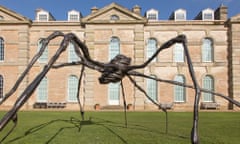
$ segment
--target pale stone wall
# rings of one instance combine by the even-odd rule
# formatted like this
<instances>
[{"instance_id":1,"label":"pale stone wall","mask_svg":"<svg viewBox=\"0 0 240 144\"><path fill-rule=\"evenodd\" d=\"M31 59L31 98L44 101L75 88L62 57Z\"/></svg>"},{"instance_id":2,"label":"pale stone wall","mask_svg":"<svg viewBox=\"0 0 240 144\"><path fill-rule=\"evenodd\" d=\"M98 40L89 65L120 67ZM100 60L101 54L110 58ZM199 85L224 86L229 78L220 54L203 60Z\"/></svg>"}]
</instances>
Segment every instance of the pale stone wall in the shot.
<instances>
[{"instance_id":1,"label":"pale stone wall","mask_svg":"<svg viewBox=\"0 0 240 144\"><path fill-rule=\"evenodd\" d=\"M159 47L164 43L180 34L185 34L187 37L189 50L198 82L202 87L203 76L210 75L214 77L214 88L216 92L228 95L236 100L240 101L240 85L239 81L240 77L239 58L239 32L240 26L238 17L229 21L227 26L225 20L207 21L194 20L180 21L171 21L173 20L148 22L142 17L113 4L109 7L117 7L117 9L105 10L108 8L101 9L89 15L81 22L54 21L48 22L26 22L16 25L1 24L0 29L0 36L4 38L5 42L5 60L0 63L0 73L4 78L4 93L8 92L15 82L17 78L24 70L28 63L37 52L37 43L40 38L45 38L55 31L61 31L66 34L70 32L74 33L88 46L91 57L95 60L103 62L109 62L108 53L109 44L111 37L118 37L120 40L120 53L132 58L132 65L138 65L146 61L146 47L148 38L156 38ZM79 110L78 102L67 102L68 92L68 76L75 75L79 77L81 66L73 66L59 69L51 69L46 76L48 79L48 102L66 102L66 110ZM152 74L162 79L173 80L177 74L181 74L185 76L187 84L192 84L187 62L177 63L173 61L173 47L172 47L161 52L157 57L157 61L152 63L147 67L138 71L147 75ZM98 80L100 73L96 71L86 68L83 79L80 96L81 100L85 99L85 110L93 110L95 104L100 104L101 107L109 105L108 98L108 85L103 85L99 84ZM126 77L123 81L127 104L134 104L136 110L157 110L158 108L148 101L142 92L137 89ZM2 105L0 109L8 108L12 106L17 98L27 86L41 71L46 63L42 63L36 62L17 92L7 101ZM163 83L158 83L158 99L160 103L170 103L174 102L174 85ZM207 37L213 39L214 45L214 61L209 63L202 63L201 46L202 40ZM174 103L174 110L192 110L194 101L194 90L190 89L186 89L186 102L182 103ZM49 59L53 56L60 45L62 38L56 38L48 44ZM32 109L37 97L36 90L22 109ZM215 99L220 106L220 110L227 110L229 105L227 101L217 96ZM133 77L139 86L146 90L146 79L139 77ZM56 64L68 62L68 50L66 50L57 61ZM119 21L108 20L113 13L120 17ZM120 105L123 106L122 93L120 89Z\"/></svg>"}]
</instances>

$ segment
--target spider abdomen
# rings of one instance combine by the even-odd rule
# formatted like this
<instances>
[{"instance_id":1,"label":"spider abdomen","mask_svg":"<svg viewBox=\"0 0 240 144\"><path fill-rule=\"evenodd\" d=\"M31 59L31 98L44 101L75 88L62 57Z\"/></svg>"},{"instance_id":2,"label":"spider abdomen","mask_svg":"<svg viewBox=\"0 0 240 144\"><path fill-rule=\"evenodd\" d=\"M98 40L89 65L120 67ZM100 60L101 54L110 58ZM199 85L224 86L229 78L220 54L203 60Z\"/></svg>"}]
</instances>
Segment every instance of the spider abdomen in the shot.
<instances>
[{"instance_id":1,"label":"spider abdomen","mask_svg":"<svg viewBox=\"0 0 240 144\"><path fill-rule=\"evenodd\" d=\"M125 76L128 65L130 65L131 60L132 59L123 55L120 54L116 56L109 62L111 63L106 64L106 67L105 67L103 72L100 78L99 77L99 82L102 84L115 83L121 81L124 76Z\"/></svg>"}]
</instances>

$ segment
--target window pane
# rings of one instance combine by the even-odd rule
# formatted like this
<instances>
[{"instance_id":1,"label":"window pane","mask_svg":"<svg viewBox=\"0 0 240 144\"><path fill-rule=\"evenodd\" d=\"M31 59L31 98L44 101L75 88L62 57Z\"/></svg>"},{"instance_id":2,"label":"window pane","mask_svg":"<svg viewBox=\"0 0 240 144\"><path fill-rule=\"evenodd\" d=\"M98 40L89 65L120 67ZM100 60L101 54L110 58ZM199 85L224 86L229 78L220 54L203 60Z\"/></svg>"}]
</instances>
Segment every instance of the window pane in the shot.
<instances>
[{"instance_id":1,"label":"window pane","mask_svg":"<svg viewBox=\"0 0 240 144\"><path fill-rule=\"evenodd\" d=\"M110 42L109 51L109 60L113 59L114 57L120 53L120 42L118 38L113 37Z\"/></svg>"},{"instance_id":2,"label":"window pane","mask_svg":"<svg viewBox=\"0 0 240 144\"><path fill-rule=\"evenodd\" d=\"M209 90L214 91L214 81L212 77L210 76L205 76L203 80L203 88ZM207 93L203 93L203 101L206 102L213 102L214 101L214 97L213 94Z\"/></svg>"},{"instance_id":3,"label":"window pane","mask_svg":"<svg viewBox=\"0 0 240 144\"><path fill-rule=\"evenodd\" d=\"M175 21L176 20L185 20L185 13L181 12L177 12L176 15Z\"/></svg>"},{"instance_id":4,"label":"window pane","mask_svg":"<svg viewBox=\"0 0 240 144\"><path fill-rule=\"evenodd\" d=\"M3 77L4 76L0 75L0 99L4 98L3 97L3 90L4 82Z\"/></svg>"},{"instance_id":5,"label":"window pane","mask_svg":"<svg viewBox=\"0 0 240 144\"><path fill-rule=\"evenodd\" d=\"M203 62L212 62L213 60L213 46L212 48L213 45L212 40L211 40L207 38L205 38L204 40L203 38L202 47L202 58Z\"/></svg>"},{"instance_id":6,"label":"window pane","mask_svg":"<svg viewBox=\"0 0 240 144\"><path fill-rule=\"evenodd\" d=\"M3 61L4 59L4 39L0 37L0 61Z\"/></svg>"},{"instance_id":7,"label":"window pane","mask_svg":"<svg viewBox=\"0 0 240 144\"><path fill-rule=\"evenodd\" d=\"M151 38L151 39L148 40L147 47L147 59L148 59L156 52L157 48L157 41L156 40ZM153 61L154 63L156 60L156 58L154 58Z\"/></svg>"},{"instance_id":8,"label":"window pane","mask_svg":"<svg viewBox=\"0 0 240 144\"><path fill-rule=\"evenodd\" d=\"M147 79L147 92L148 96L152 98L153 100L157 101L158 97L157 99L157 90L158 92L157 87L157 82L156 81L151 79ZM151 76L154 77L155 79L155 76Z\"/></svg>"},{"instance_id":9,"label":"window pane","mask_svg":"<svg viewBox=\"0 0 240 144\"><path fill-rule=\"evenodd\" d=\"M47 88L48 86L47 78L45 76L40 83L37 90L37 101L40 102L47 102L48 90Z\"/></svg>"},{"instance_id":10,"label":"window pane","mask_svg":"<svg viewBox=\"0 0 240 144\"><path fill-rule=\"evenodd\" d=\"M207 20L213 20L213 14L211 13L204 13L204 18L202 19Z\"/></svg>"},{"instance_id":11,"label":"window pane","mask_svg":"<svg viewBox=\"0 0 240 144\"><path fill-rule=\"evenodd\" d=\"M69 20L72 21L79 21L79 15L77 14L70 14Z\"/></svg>"},{"instance_id":12,"label":"window pane","mask_svg":"<svg viewBox=\"0 0 240 144\"><path fill-rule=\"evenodd\" d=\"M118 105L119 104L120 90L120 83L110 83L108 86L108 90L109 104L112 105Z\"/></svg>"},{"instance_id":13,"label":"window pane","mask_svg":"<svg viewBox=\"0 0 240 144\"><path fill-rule=\"evenodd\" d=\"M46 47L44 51L40 57L39 57L38 61L41 62L47 62L48 60L48 47ZM42 44L40 39L38 42L38 50L39 52L42 47Z\"/></svg>"},{"instance_id":14,"label":"window pane","mask_svg":"<svg viewBox=\"0 0 240 144\"><path fill-rule=\"evenodd\" d=\"M174 62L184 62L184 51L183 44L181 43L176 43L174 49Z\"/></svg>"},{"instance_id":15,"label":"window pane","mask_svg":"<svg viewBox=\"0 0 240 144\"><path fill-rule=\"evenodd\" d=\"M45 14L39 14L39 21L47 21L48 19L47 20L47 15Z\"/></svg>"},{"instance_id":16,"label":"window pane","mask_svg":"<svg viewBox=\"0 0 240 144\"><path fill-rule=\"evenodd\" d=\"M80 60L76 53L74 49L74 45L71 43L69 43L68 50L68 61L71 62L77 61Z\"/></svg>"},{"instance_id":17,"label":"window pane","mask_svg":"<svg viewBox=\"0 0 240 144\"><path fill-rule=\"evenodd\" d=\"M153 13L149 13L148 15L148 19L151 20L157 20L157 14Z\"/></svg>"},{"instance_id":18,"label":"window pane","mask_svg":"<svg viewBox=\"0 0 240 144\"><path fill-rule=\"evenodd\" d=\"M68 101L73 102L77 102L77 98L78 84L78 78L75 76L70 76L68 79Z\"/></svg>"},{"instance_id":19,"label":"window pane","mask_svg":"<svg viewBox=\"0 0 240 144\"><path fill-rule=\"evenodd\" d=\"M185 87L180 86L176 85L175 87L174 85L174 96L175 102L184 102L186 101L185 88ZM180 75L177 75L174 80L175 81L183 83L185 83L185 79L184 76Z\"/></svg>"}]
</instances>

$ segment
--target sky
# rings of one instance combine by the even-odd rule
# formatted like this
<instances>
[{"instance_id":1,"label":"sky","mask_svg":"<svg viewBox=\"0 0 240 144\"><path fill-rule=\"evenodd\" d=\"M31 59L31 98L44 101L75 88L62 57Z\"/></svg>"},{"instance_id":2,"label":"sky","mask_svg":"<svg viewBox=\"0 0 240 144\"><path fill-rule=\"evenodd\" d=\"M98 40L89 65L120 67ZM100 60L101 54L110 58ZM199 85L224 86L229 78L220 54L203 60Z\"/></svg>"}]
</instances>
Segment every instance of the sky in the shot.
<instances>
[{"instance_id":1,"label":"sky","mask_svg":"<svg viewBox=\"0 0 240 144\"><path fill-rule=\"evenodd\" d=\"M228 17L231 17L240 14L240 0L0 0L0 5L1 5L18 13L34 21L35 15L35 11L38 7L50 12L54 16L56 20L67 20L67 12L73 9L81 12L84 17L90 14L90 9L95 6L101 8L114 2L131 10L135 5L139 5L142 9L142 15L144 16L145 12L151 8L155 9L159 11L159 19L163 20L167 20L173 11L183 7L187 12L187 19L191 20L195 18L198 14L202 10L207 8L216 9L222 4L228 7Z\"/></svg>"}]
</instances>

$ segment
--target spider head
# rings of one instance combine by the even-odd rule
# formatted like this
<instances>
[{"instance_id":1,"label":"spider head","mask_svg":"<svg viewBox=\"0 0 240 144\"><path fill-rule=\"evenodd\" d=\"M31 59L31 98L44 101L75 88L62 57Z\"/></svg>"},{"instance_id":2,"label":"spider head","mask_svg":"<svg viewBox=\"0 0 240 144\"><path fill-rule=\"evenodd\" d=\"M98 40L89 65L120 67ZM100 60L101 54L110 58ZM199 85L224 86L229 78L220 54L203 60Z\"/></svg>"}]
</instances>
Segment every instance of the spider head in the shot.
<instances>
[{"instance_id":1,"label":"spider head","mask_svg":"<svg viewBox=\"0 0 240 144\"><path fill-rule=\"evenodd\" d=\"M105 65L104 70L99 78L99 82L102 84L115 83L121 81L124 76L125 76L128 64L129 66L132 59L123 55L118 55L112 59L109 63Z\"/></svg>"}]
</instances>

